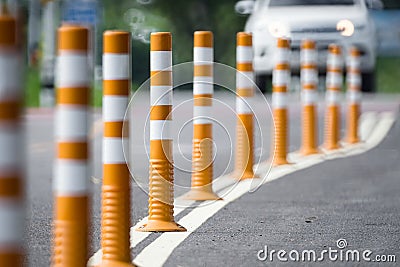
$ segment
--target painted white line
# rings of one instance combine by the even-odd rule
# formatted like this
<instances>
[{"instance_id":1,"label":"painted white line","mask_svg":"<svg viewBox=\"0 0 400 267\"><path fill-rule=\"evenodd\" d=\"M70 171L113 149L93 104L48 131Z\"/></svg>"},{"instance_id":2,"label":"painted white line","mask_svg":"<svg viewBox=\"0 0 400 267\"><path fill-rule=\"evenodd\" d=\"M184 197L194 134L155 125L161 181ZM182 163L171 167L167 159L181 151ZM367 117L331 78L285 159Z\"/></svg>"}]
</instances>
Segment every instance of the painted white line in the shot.
<instances>
[{"instance_id":1,"label":"painted white line","mask_svg":"<svg viewBox=\"0 0 400 267\"><path fill-rule=\"evenodd\" d=\"M134 260L135 264L141 266L162 266L166 261L176 247L201 225L225 206L251 190L253 185L252 180L246 180L237 184L233 189L227 188L223 191L227 191L224 200L211 202L207 205L201 206L194 209L180 220L178 223L185 226L188 231L177 233L164 233L139 253ZM379 121L369 137L366 141L366 145L361 144L358 150L344 150L340 153L331 154L329 158L318 156L302 160L298 163L290 165L273 168L268 175L268 179L263 180L263 184L282 177L287 174L292 173L298 170L307 168L325 160L329 159L345 157L366 152L380 143L384 138L390 129L396 119L393 114L386 113L379 116ZM355 145L350 146L355 148Z\"/></svg>"}]
</instances>

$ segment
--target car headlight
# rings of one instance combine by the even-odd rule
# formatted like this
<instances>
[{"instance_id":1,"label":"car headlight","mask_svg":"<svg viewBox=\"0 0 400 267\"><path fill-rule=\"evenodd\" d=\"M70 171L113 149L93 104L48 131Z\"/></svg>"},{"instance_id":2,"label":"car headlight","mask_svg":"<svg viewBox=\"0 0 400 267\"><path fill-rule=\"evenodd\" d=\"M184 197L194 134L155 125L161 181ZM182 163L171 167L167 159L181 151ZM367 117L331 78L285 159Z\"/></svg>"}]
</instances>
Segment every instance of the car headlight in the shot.
<instances>
[{"instance_id":1,"label":"car headlight","mask_svg":"<svg viewBox=\"0 0 400 267\"><path fill-rule=\"evenodd\" d=\"M348 37L353 35L354 33L355 28L353 23L349 20L347 19L343 19L338 22L336 26L337 31L341 32L341 35L344 36Z\"/></svg>"},{"instance_id":2,"label":"car headlight","mask_svg":"<svg viewBox=\"0 0 400 267\"><path fill-rule=\"evenodd\" d=\"M285 37L290 37L290 29L288 25L284 23L280 22L273 22L269 24L268 28L269 32L272 36L276 38Z\"/></svg>"}]
</instances>

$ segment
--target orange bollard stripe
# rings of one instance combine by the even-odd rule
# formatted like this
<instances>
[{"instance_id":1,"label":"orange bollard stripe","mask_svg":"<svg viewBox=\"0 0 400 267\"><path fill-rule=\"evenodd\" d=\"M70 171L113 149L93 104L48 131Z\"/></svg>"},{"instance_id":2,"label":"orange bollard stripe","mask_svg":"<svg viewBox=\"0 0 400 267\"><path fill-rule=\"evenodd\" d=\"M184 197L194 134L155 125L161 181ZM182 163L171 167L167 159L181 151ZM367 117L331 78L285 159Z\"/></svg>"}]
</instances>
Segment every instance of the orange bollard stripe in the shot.
<instances>
[{"instance_id":1,"label":"orange bollard stripe","mask_svg":"<svg viewBox=\"0 0 400 267\"><path fill-rule=\"evenodd\" d=\"M151 75L150 84L152 86L160 86L171 85L172 83L172 72L170 71L151 71Z\"/></svg>"},{"instance_id":2,"label":"orange bollard stripe","mask_svg":"<svg viewBox=\"0 0 400 267\"><path fill-rule=\"evenodd\" d=\"M103 80L103 95L112 95L125 96L129 96L130 92L130 80Z\"/></svg>"},{"instance_id":3,"label":"orange bollard stripe","mask_svg":"<svg viewBox=\"0 0 400 267\"><path fill-rule=\"evenodd\" d=\"M212 138L212 124L194 124L193 127L194 127L193 132L194 133L193 138L195 139L199 139Z\"/></svg>"},{"instance_id":4,"label":"orange bollard stripe","mask_svg":"<svg viewBox=\"0 0 400 267\"><path fill-rule=\"evenodd\" d=\"M11 120L15 121L18 120L19 117L21 112L21 103L18 101L0 101L0 120Z\"/></svg>"},{"instance_id":5,"label":"orange bollard stripe","mask_svg":"<svg viewBox=\"0 0 400 267\"><path fill-rule=\"evenodd\" d=\"M88 144L85 142L58 142L57 147L58 155L57 155L59 159L77 159L81 160L88 159Z\"/></svg>"},{"instance_id":6,"label":"orange bollard stripe","mask_svg":"<svg viewBox=\"0 0 400 267\"><path fill-rule=\"evenodd\" d=\"M129 122L127 121L119 121L115 122L104 122L104 137L108 137L123 138L129 137L128 128L129 130Z\"/></svg>"},{"instance_id":7,"label":"orange bollard stripe","mask_svg":"<svg viewBox=\"0 0 400 267\"><path fill-rule=\"evenodd\" d=\"M150 120L172 120L172 106L170 105L159 105L157 106L151 106L150 111Z\"/></svg>"},{"instance_id":8,"label":"orange bollard stripe","mask_svg":"<svg viewBox=\"0 0 400 267\"><path fill-rule=\"evenodd\" d=\"M84 222L88 221L87 207L88 207L88 196L57 196L55 200L55 215L58 220L62 220L78 222Z\"/></svg>"},{"instance_id":9,"label":"orange bollard stripe","mask_svg":"<svg viewBox=\"0 0 400 267\"><path fill-rule=\"evenodd\" d=\"M213 94L201 94L197 95L194 95L194 106L212 106L212 100L213 102L212 95Z\"/></svg>"},{"instance_id":10,"label":"orange bollard stripe","mask_svg":"<svg viewBox=\"0 0 400 267\"><path fill-rule=\"evenodd\" d=\"M81 88L57 88L57 93L56 91L57 97L57 103L60 104L81 105L88 105L90 96L89 95L89 88L87 87L83 87Z\"/></svg>"},{"instance_id":11,"label":"orange bollard stripe","mask_svg":"<svg viewBox=\"0 0 400 267\"><path fill-rule=\"evenodd\" d=\"M237 70L240 71L246 72L249 71L253 71L253 68L252 63L237 63L236 66Z\"/></svg>"},{"instance_id":12,"label":"orange bollard stripe","mask_svg":"<svg viewBox=\"0 0 400 267\"><path fill-rule=\"evenodd\" d=\"M213 66L211 65L194 65L194 76L212 76L213 74Z\"/></svg>"},{"instance_id":13,"label":"orange bollard stripe","mask_svg":"<svg viewBox=\"0 0 400 267\"><path fill-rule=\"evenodd\" d=\"M23 183L21 180L20 176L15 175L14 177L8 177L10 176L4 177L2 174L0 177L0 197L12 197L21 198L23 195Z\"/></svg>"}]
</instances>

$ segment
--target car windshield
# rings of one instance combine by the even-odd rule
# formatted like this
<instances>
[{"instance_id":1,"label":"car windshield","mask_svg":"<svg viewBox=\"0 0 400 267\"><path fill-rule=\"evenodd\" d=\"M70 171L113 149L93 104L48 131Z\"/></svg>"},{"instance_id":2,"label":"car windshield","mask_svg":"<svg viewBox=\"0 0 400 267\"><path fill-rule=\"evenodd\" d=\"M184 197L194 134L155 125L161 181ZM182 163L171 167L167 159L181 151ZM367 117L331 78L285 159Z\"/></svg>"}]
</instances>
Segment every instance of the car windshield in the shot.
<instances>
[{"instance_id":1,"label":"car windshield","mask_svg":"<svg viewBox=\"0 0 400 267\"><path fill-rule=\"evenodd\" d=\"M304 6L311 5L353 5L355 4L355 0L270 0L269 3L267 2L269 6L287 6L300 5Z\"/></svg>"}]
</instances>

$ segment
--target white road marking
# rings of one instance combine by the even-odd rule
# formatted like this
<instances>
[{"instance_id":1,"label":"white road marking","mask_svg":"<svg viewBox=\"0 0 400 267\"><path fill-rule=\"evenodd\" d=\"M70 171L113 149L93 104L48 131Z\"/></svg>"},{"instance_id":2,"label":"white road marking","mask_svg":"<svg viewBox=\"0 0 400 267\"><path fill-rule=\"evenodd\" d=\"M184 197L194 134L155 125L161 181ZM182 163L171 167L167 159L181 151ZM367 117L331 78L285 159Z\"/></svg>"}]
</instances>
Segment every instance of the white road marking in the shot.
<instances>
[{"instance_id":1,"label":"white road marking","mask_svg":"<svg viewBox=\"0 0 400 267\"><path fill-rule=\"evenodd\" d=\"M162 266L166 261L176 247L201 225L225 206L251 190L252 180L246 180L237 184L230 192L226 194L223 201L215 201L203 206L194 209L180 220L178 223L185 226L188 231L177 233L164 233L139 253L133 262L137 265L142 266ZM270 172L267 179L262 183L266 183L282 177L287 174L292 173L298 170L307 168L325 160L329 159L345 157L362 153L367 151L379 144L384 138L389 131L395 120L394 114L388 113L384 113L379 116L379 121L376 125L365 143L358 144L343 148L340 152L332 154L328 157L321 156L305 157L295 164L274 168ZM230 188L226 188L225 191L230 190Z\"/></svg>"},{"instance_id":2,"label":"white road marking","mask_svg":"<svg viewBox=\"0 0 400 267\"><path fill-rule=\"evenodd\" d=\"M349 145L328 155L324 154L320 154L304 157L300 157L294 153L289 154L289 158L296 160L295 164L281 166L270 169L270 163L262 163L255 167L257 173L260 177L268 175L266 179L262 180L256 179L243 181L239 183L228 175L217 178L213 183L213 187L215 191L223 190L218 194L224 197L224 201L203 202L180 220L178 223L185 226L188 232L164 233L139 253L134 260L134 263L141 266L162 266L176 247L185 239L208 219L215 214L226 205L259 186L259 181L263 184L275 180L293 172L313 166L326 160L345 157L363 153L379 144L384 138L395 121L395 116L391 113L384 113L379 116L373 112L369 112L362 115L360 122L360 138L366 142L353 145ZM131 248L135 247L149 236L151 232L139 232L134 229L147 222L147 216L131 228ZM175 200L174 216L178 215L194 202L192 201L184 201L180 197ZM88 260L88 266L95 266L101 263L101 250L99 250ZM231 186L236 183L238 185ZM154 256L156 252L157 257Z\"/></svg>"}]
</instances>

